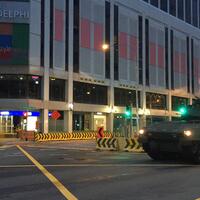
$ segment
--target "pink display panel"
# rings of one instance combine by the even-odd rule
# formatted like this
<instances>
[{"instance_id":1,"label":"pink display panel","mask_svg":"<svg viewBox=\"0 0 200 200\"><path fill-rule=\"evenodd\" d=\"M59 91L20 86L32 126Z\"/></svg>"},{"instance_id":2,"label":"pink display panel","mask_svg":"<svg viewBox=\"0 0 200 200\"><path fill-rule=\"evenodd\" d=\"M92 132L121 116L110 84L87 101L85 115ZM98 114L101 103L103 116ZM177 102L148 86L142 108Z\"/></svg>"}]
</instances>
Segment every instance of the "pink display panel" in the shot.
<instances>
[{"instance_id":1,"label":"pink display panel","mask_svg":"<svg viewBox=\"0 0 200 200\"><path fill-rule=\"evenodd\" d=\"M127 59L128 55L127 57L127 39L128 39L127 35L128 37L127 33L121 32L120 31L119 38L120 46L120 50L119 54L121 58Z\"/></svg>"},{"instance_id":2,"label":"pink display panel","mask_svg":"<svg viewBox=\"0 0 200 200\"><path fill-rule=\"evenodd\" d=\"M158 48L158 65L160 68L164 68L164 47L163 47L159 45Z\"/></svg>"},{"instance_id":3,"label":"pink display panel","mask_svg":"<svg viewBox=\"0 0 200 200\"><path fill-rule=\"evenodd\" d=\"M90 43L90 35L91 37L90 30L90 21L86 19L81 19L81 47L86 48L90 48L91 44Z\"/></svg>"},{"instance_id":4,"label":"pink display panel","mask_svg":"<svg viewBox=\"0 0 200 200\"><path fill-rule=\"evenodd\" d=\"M156 65L156 47L155 43L150 43L150 65Z\"/></svg>"},{"instance_id":5,"label":"pink display panel","mask_svg":"<svg viewBox=\"0 0 200 200\"><path fill-rule=\"evenodd\" d=\"M56 9L55 10L55 40L59 41L63 41L64 40L63 38L64 22L64 12L60 10Z\"/></svg>"},{"instance_id":6,"label":"pink display panel","mask_svg":"<svg viewBox=\"0 0 200 200\"><path fill-rule=\"evenodd\" d=\"M94 23L94 49L97 51L102 51L102 46L104 42L103 41L103 25L99 23Z\"/></svg>"},{"instance_id":7,"label":"pink display panel","mask_svg":"<svg viewBox=\"0 0 200 200\"><path fill-rule=\"evenodd\" d=\"M137 37L132 35L130 37L130 48L129 59L135 61L137 60L137 48L138 50Z\"/></svg>"}]
</instances>

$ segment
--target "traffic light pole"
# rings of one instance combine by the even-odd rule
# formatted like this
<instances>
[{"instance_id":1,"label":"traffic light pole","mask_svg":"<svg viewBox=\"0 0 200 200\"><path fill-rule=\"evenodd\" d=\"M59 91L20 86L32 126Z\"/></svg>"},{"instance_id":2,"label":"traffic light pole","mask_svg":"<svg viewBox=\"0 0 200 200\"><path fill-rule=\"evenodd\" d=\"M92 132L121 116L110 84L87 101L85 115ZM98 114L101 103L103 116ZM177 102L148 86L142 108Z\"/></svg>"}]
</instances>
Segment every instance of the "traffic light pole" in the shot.
<instances>
[{"instance_id":1,"label":"traffic light pole","mask_svg":"<svg viewBox=\"0 0 200 200\"><path fill-rule=\"evenodd\" d=\"M139 108L138 95L138 90L136 90L136 129L138 134L139 130L139 116L138 112Z\"/></svg>"}]
</instances>

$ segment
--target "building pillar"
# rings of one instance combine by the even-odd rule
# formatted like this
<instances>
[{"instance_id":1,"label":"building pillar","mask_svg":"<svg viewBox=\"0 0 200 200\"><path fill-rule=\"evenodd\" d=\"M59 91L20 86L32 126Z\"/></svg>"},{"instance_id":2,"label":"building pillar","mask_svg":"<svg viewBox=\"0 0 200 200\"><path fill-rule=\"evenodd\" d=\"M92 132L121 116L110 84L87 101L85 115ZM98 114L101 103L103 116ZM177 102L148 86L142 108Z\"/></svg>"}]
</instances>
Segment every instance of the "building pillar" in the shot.
<instances>
[{"instance_id":1,"label":"building pillar","mask_svg":"<svg viewBox=\"0 0 200 200\"><path fill-rule=\"evenodd\" d=\"M48 114L49 110L48 111L48 106L47 102L49 101L49 47L50 49L49 40L50 31L49 27L49 23L46 23L49 21L50 17L50 3L51 2L47 1L45 3L45 11L46 9L45 16L45 39L44 56L44 68L43 85L42 90L44 107L42 111L41 112L41 124L42 132L44 133L48 133L49 129L49 118Z\"/></svg>"},{"instance_id":2,"label":"building pillar","mask_svg":"<svg viewBox=\"0 0 200 200\"><path fill-rule=\"evenodd\" d=\"M111 132L113 132L114 120L114 112L113 114L112 112L108 114L107 117L107 130Z\"/></svg>"},{"instance_id":3,"label":"building pillar","mask_svg":"<svg viewBox=\"0 0 200 200\"><path fill-rule=\"evenodd\" d=\"M49 122L48 117L49 119L48 113L48 109L43 109L41 114L42 116L42 124L41 122L42 133L48 133L49 132L48 128L49 130Z\"/></svg>"},{"instance_id":4,"label":"building pillar","mask_svg":"<svg viewBox=\"0 0 200 200\"><path fill-rule=\"evenodd\" d=\"M69 51L68 56L68 75L67 92L68 110L67 112L66 110L66 119L65 123L67 124L67 130L68 132L72 132L73 130L73 112L74 108L73 97L73 9L73 1L69 1L69 42L68 47Z\"/></svg>"},{"instance_id":5,"label":"building pillar","mask_svg":"<svg viewBox=\"0 0 200 200\"><path fill-rule=\"evenodd\" d=\"M114 23L112 23L112 21L114 18L114 3L115 2L111 1L111 10L110 17L111 21L110 32L110 65L110 86L108 88L108 100L109 100L108 104L110 107L110 113L107 114L107 130L113 132L114 116L114 41L115 43L114 34Z\"/></svg>"},{"instance_id":6,"label":"building pillar","mask_svg":"<svg viewBox=\"0 0 200 200\"><path fill-rule=\"evenodd\" d=\"M94 130L94 113L91 113L90 116L90 130Z\"/></svg>"},{"instance_id":7,"label":"building pillar","mask_svg":"<svg viewBox=\"0 0 200 200\"><path fill-rule=\"evenodd\" d=\"M64 127L66 131L71 133L73 130L73 112L71 111L65 111L64 114L65 125L64 126L66 127Z\"/></svg>"},{"instance_id":8,"label":"building pillar","mask_svg":"<svg viewBox=\"0 0 200 200\"><path fill-rule=\"evenodd\" d=\"M144 88L144 86L141 92L141 105L143 112L143 114L140 121L140 127L145 127L146 125L146 92Z\"/></svg>"}]
</instances>

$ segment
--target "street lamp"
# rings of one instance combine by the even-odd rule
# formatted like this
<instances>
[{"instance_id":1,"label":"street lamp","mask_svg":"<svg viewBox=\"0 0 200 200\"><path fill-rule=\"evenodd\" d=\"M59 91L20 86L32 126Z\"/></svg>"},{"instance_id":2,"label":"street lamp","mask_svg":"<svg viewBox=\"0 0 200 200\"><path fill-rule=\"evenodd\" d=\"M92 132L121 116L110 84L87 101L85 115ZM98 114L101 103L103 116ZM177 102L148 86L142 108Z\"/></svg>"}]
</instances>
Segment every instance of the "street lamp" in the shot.
<instances>
[{"instance_id":1,"label":"street lamp","mask_svg":"<svg viewBox=\"0 0 200 200\"><path fill-rule=\"evenodd\" d=\"M109 44L106 44L106 43L102 45L102 49L103 51L107 51L110 47L109 48Z\"/></svg>"}]
</instances>

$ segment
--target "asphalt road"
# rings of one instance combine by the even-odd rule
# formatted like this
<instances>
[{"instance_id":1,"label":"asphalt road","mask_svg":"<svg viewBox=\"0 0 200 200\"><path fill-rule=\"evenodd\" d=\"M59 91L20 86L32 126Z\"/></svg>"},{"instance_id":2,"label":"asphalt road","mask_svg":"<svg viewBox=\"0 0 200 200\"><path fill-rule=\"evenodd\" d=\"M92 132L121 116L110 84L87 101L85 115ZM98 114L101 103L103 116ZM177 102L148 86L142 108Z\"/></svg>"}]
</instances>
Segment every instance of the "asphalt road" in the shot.
<instances>
[{"instance_id":1,"label":"asphalt road","mask_svg":"<svg viewBox=\"0 0 200 200\"><path fill-rule=\"evenodd\" d=\"M153 161L144 153L139 154L135 153L117 152L103 152L97 151L93 148L84 148L80 150L75 148L64 148L58 145L30 145L22 144L19 146L40 164L36 165L18 148L14 144L0 147L0 200L61 200L67 198L61 193L62 189L67 191L73 195L78 199L89 200L156 200L160 199L167 200L194 200L200 197L200 166L187 164L177 161L157 162ZM49 178L48 173L56 178L64 187L59 190L56 186L56 182L52 183ZM41 165L45 169L39 169L37 165ZM45 174L43 170L49 170Z\"/></svg>"}]
</instances>

